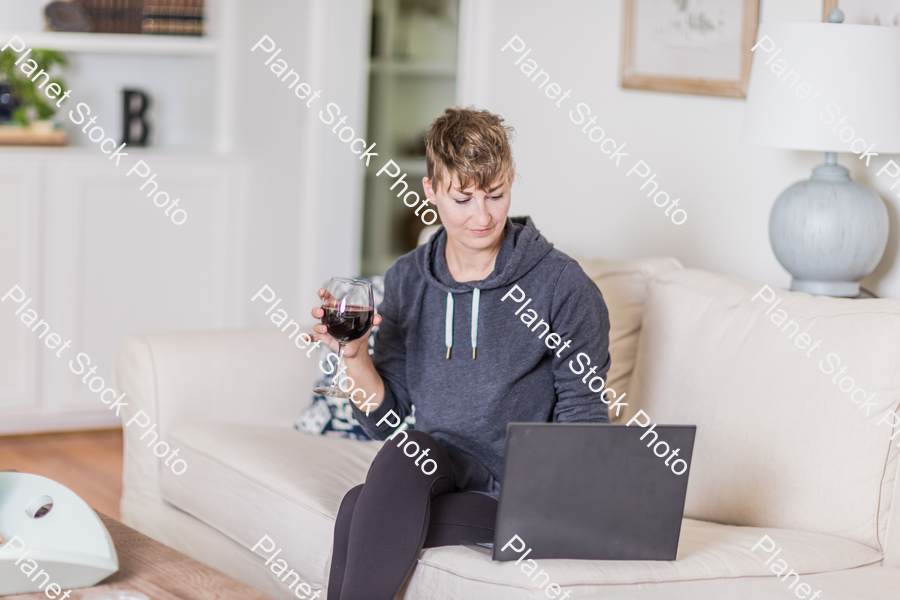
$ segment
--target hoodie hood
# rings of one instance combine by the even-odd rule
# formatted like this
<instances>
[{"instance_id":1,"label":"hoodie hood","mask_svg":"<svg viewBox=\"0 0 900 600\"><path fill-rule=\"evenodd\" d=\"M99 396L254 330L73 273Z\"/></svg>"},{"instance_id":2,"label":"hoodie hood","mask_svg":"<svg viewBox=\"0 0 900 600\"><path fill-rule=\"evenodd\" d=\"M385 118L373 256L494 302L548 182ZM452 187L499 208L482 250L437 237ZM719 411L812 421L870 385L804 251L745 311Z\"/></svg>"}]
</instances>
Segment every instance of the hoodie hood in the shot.
<instances>
[{"instance_id":1,"label":"hoodie hood","mask_svg":"<svg viewBox=\"0 0 900 600\"><path fill-rule=\"evenodd\" d=\"M526 274L553 250L553 245L537 229L529 216L523 217L508 217L505 226L506 237L496 258L494 270L484 280L471 282L457 282L452 277L447 266L445 254L447 239L447 231L442 225L425 245L424 252L417 253L416 263L421 276L431 285L451 294L470 293L473 289L488 290L510 285Z\"/></svg>"},{"instance_id":2,"label":"hoodie hood","mask_svg":"<svg viewBox=\"0 0 900 600\"><path fill-rule=\"evenodd\" d=\"M434 285L446 293L445 334L446 358L450 360L453 343L454 295L472 293L470 340L472 351L472 360L476 358L478 331L478 317L481 291L499 288L513 283L529 272L553 249L553 245L540 234L528 216L508 218L505 225L506 236L496 258L494 270L484 280L471 282L458 282L453 279L447 266L445 254L447 239L446 229L442 226L426 244L423 252L417 253L417 266L420 273L430 285Z\"/></svg>"}]
</instances>

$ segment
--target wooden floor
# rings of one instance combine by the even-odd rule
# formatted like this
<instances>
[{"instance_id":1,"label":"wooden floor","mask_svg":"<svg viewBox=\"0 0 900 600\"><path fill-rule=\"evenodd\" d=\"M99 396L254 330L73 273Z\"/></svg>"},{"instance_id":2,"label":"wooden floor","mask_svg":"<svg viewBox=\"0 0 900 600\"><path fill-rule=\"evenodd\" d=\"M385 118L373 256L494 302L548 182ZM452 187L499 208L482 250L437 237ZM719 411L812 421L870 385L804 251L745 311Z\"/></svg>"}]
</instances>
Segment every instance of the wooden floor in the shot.
<instances>
[{"instance_id":1,"label":"wooden floor","mask_svg":"<svg viewBox=\"0 0 900 600\"><path fill-rule=\"evenodd\" d=\"M66 486L88 503L91 507L116 519L120 519L119 505L122 492L123 443L121 429L111 430L19 436L0 436L0 471L13 470L45 476Z\"/></svg>"}]
</instances>

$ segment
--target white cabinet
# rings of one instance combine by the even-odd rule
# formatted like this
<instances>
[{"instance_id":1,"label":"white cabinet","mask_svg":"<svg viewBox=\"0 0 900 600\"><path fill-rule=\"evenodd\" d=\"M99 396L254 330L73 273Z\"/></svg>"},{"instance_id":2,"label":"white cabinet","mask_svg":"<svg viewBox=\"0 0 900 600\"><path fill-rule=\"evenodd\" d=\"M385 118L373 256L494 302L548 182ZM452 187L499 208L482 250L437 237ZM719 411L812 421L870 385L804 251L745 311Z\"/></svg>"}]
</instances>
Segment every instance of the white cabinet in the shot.
<instances>
[{"instance_id":1,"label":"white cabinet","mask_svg":"<svg viewBox=\"0 0 900 600\"><path fill-rule=\"evenodd\" d=\"M4 297L13 285L37 290L39 282L40 220L40 199L42 181L40 164L36 161L0 159L0 262L0 297ZM37 408L35 394L37 381L36 346L34 338L13 314L17 309L9 299L0 303L0 310L6 318L0 318L0 406L0 410L32 411ZM0 431L6 420L0 415Z\"/></svg>"},{"instance_id":2,"label":"white cabinet","mask_svg":"<svg viewBox=\"0 0 900 600\"><path fill-rule=\"evenodd\" d=\"M87 353L99 376L109 383L115 347L126 334L154 331L232 327L241 325L244 245L241 192L245 187L246 168L239 159L131 151L129 166L140 157L151 166L160 189L179 199L189 218L178 226L146 194L153 184L140 191L143 180L112 164L98 151L37 151L33 153L12 150L0 153L0 296L17 284L34 300L30 306L65 340L72 340L71 347L58 354L36 339L43 327L32 333L14 313L18 307L9 299L0 305L0 433L115 425L119 422L68 366L79 352Z\"/></svg>"}]
</instances>

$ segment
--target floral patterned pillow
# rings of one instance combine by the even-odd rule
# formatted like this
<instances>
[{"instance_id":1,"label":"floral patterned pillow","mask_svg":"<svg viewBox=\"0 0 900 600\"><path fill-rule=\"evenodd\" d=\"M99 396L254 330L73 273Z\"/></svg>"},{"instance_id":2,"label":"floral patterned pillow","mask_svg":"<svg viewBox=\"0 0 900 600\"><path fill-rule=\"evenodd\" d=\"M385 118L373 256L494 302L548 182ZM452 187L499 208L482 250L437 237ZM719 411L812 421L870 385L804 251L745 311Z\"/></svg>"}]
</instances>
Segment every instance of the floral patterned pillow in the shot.
<instances>
[{"instance_id":1,"label":"floral patterned pillow","mask_svg":"<svg viewBox=\"0 0 900 600\"><path fill-rule=\"evenodd\" d=\"M296 429L314 434L331 435L360 440L371 440L369 436L354 417L350 400L346 399L327 397L314 393L312 404L300 416L295 425ZM384 287L384 276L376 276L361 279L372 283L375 305L380 305L383 299ZM378 327L374 326L369 336L368 342L370 356L374 351L374 342ZM408 417L399 429L413 429L415 420L414 418L415 410L413 406L413 414ZM314 387L325 386L331 384L331 376L323 373ZM316 362L324 361L331 350L321 345L318 350L319 356Z\"/></svg>"}]
</instances>

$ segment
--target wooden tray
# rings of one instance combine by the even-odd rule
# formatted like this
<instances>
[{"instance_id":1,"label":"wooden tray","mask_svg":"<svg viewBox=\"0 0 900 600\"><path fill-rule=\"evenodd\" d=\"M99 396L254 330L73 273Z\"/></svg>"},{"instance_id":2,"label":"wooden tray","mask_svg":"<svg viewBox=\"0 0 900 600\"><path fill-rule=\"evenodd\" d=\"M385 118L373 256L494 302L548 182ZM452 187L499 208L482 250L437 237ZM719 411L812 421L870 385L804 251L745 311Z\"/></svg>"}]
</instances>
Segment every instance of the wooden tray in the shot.
<instances>
[{"instance_id":1,"label":"wooden tray","mask_svg":"<svg viewBox=\"0 0 900 600\"><path fill-rule=\"evenodd\" d=\"M67 142L66 130L59 128L50 130L42 129L38 129L16 125L2 125L0 128L0 146L65 146Z\"/></svg>"}]
</instances>

